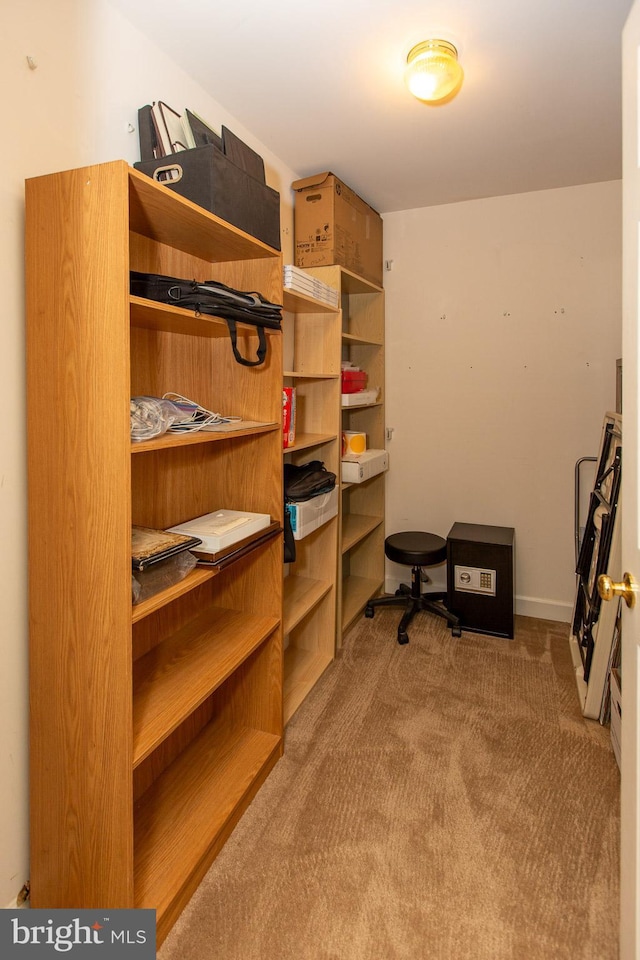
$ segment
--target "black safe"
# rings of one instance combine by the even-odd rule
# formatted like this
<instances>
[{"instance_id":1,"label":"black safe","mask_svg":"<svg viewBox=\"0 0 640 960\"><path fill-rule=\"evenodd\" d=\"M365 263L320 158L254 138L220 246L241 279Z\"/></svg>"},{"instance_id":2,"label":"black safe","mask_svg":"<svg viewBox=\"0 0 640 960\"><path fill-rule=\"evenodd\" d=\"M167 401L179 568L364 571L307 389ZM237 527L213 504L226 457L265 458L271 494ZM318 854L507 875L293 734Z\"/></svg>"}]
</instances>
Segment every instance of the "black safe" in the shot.
<instances>
[{"instance_id":1,"label":"black safe","mask_svg":"<svg viewBox=\"0 0 640 960\"><path fill-rule=\"evenodd\" d=\"M514 635L514 562L515 528L455 522L447 536L447 608L459 618L463 629L511 639Z\"/></svg>"}]
</instances>

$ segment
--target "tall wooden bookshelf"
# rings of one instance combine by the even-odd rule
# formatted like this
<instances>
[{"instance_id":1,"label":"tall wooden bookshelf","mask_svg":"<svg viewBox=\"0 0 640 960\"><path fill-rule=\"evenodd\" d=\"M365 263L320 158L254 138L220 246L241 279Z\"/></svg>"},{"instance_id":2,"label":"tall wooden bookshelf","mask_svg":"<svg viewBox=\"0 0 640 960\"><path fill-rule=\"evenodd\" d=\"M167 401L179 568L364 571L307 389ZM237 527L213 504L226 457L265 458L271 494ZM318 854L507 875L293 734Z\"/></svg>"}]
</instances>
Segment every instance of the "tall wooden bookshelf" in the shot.
<instances>
[{"instance_id":1,"label":"tall wooden bookshelf","mask_svg":"<svg viewBox=\"0 0 640 960\"><path fill-rule=\"evenodd\" d=\"M185 580L132 607L131 574L131 523L164 528L222 507L267 513L282 523L281 333L270 330L267 363L252 369L235 363L225 322L129 296L129 269L221 281L241 289L258 290L277 303L283 294L280 253L117 161L26 181L26 206L31 724L31 892L33 907L155 907L160 943L282 751L282 538L277 535L222 571L197 567ZM137 444L130 441L130 396L157 395L177 391L211 410L265 423L226 434L166 435ZM241 325L243 348L255 351L255 335Z\"/></svg>"},{"instance_id":2,"label":"tall wooden bookshelf","mask_svg":"<svg viewBox=\"0 0 640 960\"><path fill-rule=\"evenodd\" d=\"M350 360L368 373L368 386L380 388L375 402L357 406L341 407L342 429L365 432L369 449L385 449L384 386L384 335L385 313L383 288L340 266L312 267L306 271L341 292L341 318L340 341L341 359ZM384 540L385 474L380 474L363 483L355 484L341 484L341 497L338 566L337 641L339 645L343 636L361 614L370 598L380 592L384 584Z\"/></svg>"},{"instance_id":3,"label":"tall wooden bookshelf","mask_svg":"<svg viewBox=\"0 0 640 960\"><path fill-rule=\"evenodd\" d=\"M303 294L284 289L284 385L296 387L297 426L295 444L284 450L284 459L297 464L318 459L339 478L340 458L340 310ZM296 560L285 570L283 615L285 642L284 668L284 717L287 722L334 657L337 590L338 517L334 517L296 543Z\"/></svg>"}]
</instances>

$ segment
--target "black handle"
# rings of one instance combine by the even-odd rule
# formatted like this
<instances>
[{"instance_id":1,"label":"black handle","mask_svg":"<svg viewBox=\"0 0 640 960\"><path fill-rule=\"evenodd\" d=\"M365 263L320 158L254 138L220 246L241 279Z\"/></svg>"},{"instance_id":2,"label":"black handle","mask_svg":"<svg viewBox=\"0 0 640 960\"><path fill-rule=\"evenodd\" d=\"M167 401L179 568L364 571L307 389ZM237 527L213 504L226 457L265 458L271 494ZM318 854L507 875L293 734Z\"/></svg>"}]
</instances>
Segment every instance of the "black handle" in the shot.
<instances>
[{"instance_id":1,"label":"black handle","mask_svg":"<svg viewBox=\"0 0 640 960\"><path fill-rule=\"evenodd\" d=\"M247 366L256 366L262 364L265 359L267 351L267 343L264 328L260 325L256 325L259 342L255 360L248 359L242 356L237 346L237 331L235 321L226 317L227 324L229 331L234 355L238 363Z\"/></svg>"}]
</instances>

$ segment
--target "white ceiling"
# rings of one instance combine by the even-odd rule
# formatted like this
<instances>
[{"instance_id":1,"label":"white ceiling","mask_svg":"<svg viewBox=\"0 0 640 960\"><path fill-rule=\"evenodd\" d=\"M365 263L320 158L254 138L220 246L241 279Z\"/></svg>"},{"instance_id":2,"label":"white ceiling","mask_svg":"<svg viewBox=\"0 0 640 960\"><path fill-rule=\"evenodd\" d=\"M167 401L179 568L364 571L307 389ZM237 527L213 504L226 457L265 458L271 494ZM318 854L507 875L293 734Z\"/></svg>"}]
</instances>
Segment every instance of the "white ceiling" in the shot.
<instances>
[{"instance_id":1,"label":"white ceiling","mask_svg":"<svg viewBox=\"0 0 640 960\"><path fill-rule=\"evenodd\" d=\"M124 16L160 46L209 93L300 177L331 169L381 213L436 204L621 178L621 30L633 0L313 0L110 0ZM466 79L456 99L442 106L423 105L408 94L402 76L408 50L417 42L434 36L452 41L458 48Z\"/></svg>"}]
</instances>

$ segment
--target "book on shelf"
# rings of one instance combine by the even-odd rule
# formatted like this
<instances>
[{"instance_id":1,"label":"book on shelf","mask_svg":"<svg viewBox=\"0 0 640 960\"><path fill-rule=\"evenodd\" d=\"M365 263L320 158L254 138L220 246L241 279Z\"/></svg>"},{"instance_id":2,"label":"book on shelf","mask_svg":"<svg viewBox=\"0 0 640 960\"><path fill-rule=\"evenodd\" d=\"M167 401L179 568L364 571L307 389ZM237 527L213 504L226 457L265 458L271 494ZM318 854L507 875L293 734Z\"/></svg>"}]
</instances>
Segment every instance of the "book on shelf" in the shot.
<instances>
[{"instance_id":1,"label":"book on shelf","mask_svg":"<svg viewBox=\"0 0 640 960\"><path fill-rule=\"evenodd\" d=\"M169 156L174 153L186 150L191 146L189 140L193 141L190 127L184 123L181 115L167 104L162 101L157 101L152 104L151 112L156 133L157 144L162 151L162 156Z\"/></svg>"},{"instance_id":2,"label":"book on shelf","mask_svg":"<svg viewBox=\"0 0 640 960\"><path fill-rule=\"evenodd\" d=\"M292 265L284 265L283 270L283 286L287 289L305 294L337 308L339 304L339 292L322 281L308 274Z\"/></svg>"},{"instance_id":3,"label":"book on shelf","mask_svg":"<svg viewBox=\"0 0 640 960\"><path fill-rule=\"evenodd\" d=\"M214 554L263 529L271 523L271 515L226 509L220 509L169 528L171 532L184 534L200 538L200 552Z\"/></svg>"},{"instance_id":4,"label":"book on shelf","mask_svg":"<svg viewBox=\"0 0 640 960\"><path fill-rule=\"evenodd\" d=\"M131 539L132 567L137 570L143 570L154 564L197 546L202 542L199 537L158 529L133 525Z\"/></svg>"},{"instance_id":5,"label":"book on shelf","mask_svg":"<svg viewBox=\"0 0 640 960\"><path fill-rule=\"evenodd\" d=\"M282 527L278 521L272 521L265 527L229 545L213 551L208 551L201 548L196 548L192 551L200 565L221 569L244 556L259 545L282 532Z\"/></svg>"}]
</instances>

